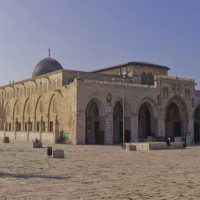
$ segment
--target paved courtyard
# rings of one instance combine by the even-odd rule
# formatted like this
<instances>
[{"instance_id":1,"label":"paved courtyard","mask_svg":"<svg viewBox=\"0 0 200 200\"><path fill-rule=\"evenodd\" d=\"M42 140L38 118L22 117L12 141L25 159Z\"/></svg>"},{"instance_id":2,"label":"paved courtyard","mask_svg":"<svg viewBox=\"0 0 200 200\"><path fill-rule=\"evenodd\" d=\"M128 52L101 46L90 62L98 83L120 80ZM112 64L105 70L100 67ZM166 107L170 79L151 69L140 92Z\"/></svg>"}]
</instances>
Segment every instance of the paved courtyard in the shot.
<instances>
[{"instance_id":1,"label":"paved courtyard","mask_svg":"<svg viewBox=\"0 0 200 200\"><path fill-rule=\"evenodd\" d=\"M200 147L190 147L184 150L167 150L143 152L130 152L122 150L119 146L94 146L54 145L52 149L64 149L65 153L65 159L49 159L46 155L46 148L37 149L33 149L30 143L20 142L6 144L0 143L0 200L6 200L17 199L21 200L28 199L46 200L49 199L68 199L72 200L83 199L87 200L104 199L125 199L129 200L134 199L160 199L164 200L181 199L200 199Z\"/></svg>"}]
</instances>

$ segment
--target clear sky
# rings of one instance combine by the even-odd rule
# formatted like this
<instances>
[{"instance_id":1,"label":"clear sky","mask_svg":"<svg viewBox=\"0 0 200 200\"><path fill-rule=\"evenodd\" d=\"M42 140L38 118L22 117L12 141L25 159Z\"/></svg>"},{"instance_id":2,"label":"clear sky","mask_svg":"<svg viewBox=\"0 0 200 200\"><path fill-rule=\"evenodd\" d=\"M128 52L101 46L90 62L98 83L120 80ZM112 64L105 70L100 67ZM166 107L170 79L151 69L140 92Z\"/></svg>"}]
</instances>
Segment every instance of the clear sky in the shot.
<instances>
[{"instance_id":1,"label":"clear sky","mask_svg":"<svg viewBox=\"0 0 200 200\"><path fill-rule=\"evenodd\" d=\"M64 68L88 71L109 66L131 61L144 61L151 62L167 66L171 68L170 75L176 75L195 79L198 84L198 88L200 88L200 0L0 0L0 85L6 84L13 80L18 81L31 77L35 65L42 59L48 56L48 48L52 48L52 57L58 60Z\"/></svg>"}]
</instances>

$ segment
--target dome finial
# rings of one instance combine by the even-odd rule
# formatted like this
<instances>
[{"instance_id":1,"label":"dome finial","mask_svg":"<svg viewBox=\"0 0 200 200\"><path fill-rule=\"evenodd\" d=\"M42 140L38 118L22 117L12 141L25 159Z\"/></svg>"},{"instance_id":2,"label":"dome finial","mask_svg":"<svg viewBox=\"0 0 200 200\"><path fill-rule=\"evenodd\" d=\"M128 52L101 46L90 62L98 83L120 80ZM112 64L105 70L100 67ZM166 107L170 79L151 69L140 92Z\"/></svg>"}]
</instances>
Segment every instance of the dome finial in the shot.
<instances>
[{"instance_id":1,"label":"dome finial","mask_svg":"<svg viewBox=\"0 0 200 200\"><path fill-rule=\"evenodd\" d=\"M48 49L49 55L49 59L51 55L51 49L50 48Z\"/></svg>"}]
</instances>

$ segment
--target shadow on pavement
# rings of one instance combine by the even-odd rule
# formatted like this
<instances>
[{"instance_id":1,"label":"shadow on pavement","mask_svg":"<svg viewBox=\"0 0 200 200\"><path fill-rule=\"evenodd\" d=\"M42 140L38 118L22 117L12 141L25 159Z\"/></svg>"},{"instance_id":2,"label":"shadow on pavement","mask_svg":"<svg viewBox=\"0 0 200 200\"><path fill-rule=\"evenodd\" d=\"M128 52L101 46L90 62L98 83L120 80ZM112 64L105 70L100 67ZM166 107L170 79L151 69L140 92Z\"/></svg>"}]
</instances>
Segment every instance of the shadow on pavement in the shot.
<instances>
[{"instance_id":1,"label":"shadow on pavement","mask_svg":"<svg viewBox=\"0 0 200 200\"><path fill-rule=\"evenodd\" d=\"M8 173L0 172L0 178L15 178L24 179L35 178L50 179L57 179L66 180L70 178L70 177L54 176L47 175L35 174L16 174Z\"/></svg>"}]
</instances>

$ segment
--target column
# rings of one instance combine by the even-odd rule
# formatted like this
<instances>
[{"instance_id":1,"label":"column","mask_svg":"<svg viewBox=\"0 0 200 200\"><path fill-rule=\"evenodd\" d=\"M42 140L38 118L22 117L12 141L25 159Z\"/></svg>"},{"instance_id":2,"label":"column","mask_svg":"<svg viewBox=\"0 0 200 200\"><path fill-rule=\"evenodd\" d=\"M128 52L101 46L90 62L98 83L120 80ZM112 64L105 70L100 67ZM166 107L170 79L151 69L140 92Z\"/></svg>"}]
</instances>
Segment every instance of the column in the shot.
<instances>
[{"instance_id":1,"label":"column","mask_svg":"<svg viewBox=\"0 0 200 200\"><path fill-rule=\"evenodd\" d=\"M33 130L31 131L36 132L37 132L37 125L36 116L34 116L33 126Z\"/></svg>"},{"instance_id":2,"label":"column","mask_svg":"<svg viewBox=\"0 0 200 200\"><path fill-rule=\"evenodd\" d=\"M70 133L70 138L71 136L70 141L71 139L72 143L77 144L85 144L85 116L84 111L78 111L76 115L76 116L73 117L77 120L74 121L76 122L72 125L77 127L71 127L71 130L76 130L76 133Z\"/></svg>"},{"instance_id":3,"label":"column","mask_svg":"<svg viewBox=\"0 0 200 200\"><path fill-rule=\"evenodd\" d=\"M111 110L111 109L110 107L109 111L106 116L105 119L106 128L104 142L106 144L113 144L113 118Z\"/></svg>"},{"instance_id":4,"label":"column","mask_svg":"<svg viewBox=\"0 0 200 200\"><path fill-rule=\"evenodd\" d=\"M39 130L40 136L39 140L42 141L42 137L43 127L44 126L43 121L43 117L41 116L39 127Z\"/></svg>"},{"instance_id":5,"label":"column","mask_svg":"<svg viewBox=\"0 0 200 200\"><path fill-rule=\"evenodd\" d=\"M188 121L187 119L187 129L186 134L187 132L186 140L187 138L187 144L193 144L194 142L194 120L191 116L191 119L190 117Z\"/></svg>"},{"instance_id":6,"label":"column","mask_svg":"<svg viewBox=\"0 0 200 200\"><path fill-rule=\"evenodd\" d=\"M30 125L31 121L30 123L30 117L28 117L27 128L27 141L29 141L29 137ZM25 124L24 125L25 127ZM24 130L25 130L25 129L24 128Z\"/></svg>"},{"instance_id":7,"label":"column","mask_svg":"<svg viewBox=\"0 0 200 200\"><path fill-rule=\"evenodd\" d=\"M16 132L15 129L15 120L14 119L12 120L13 122L11 125L11 130L8 131L11 131Z\"/></svg>"},{"instance_id":8,"label":"column","mask_svg":"<svg viewBox=\"0 0 200 200\"><path fill-rule=\"evenodd\" d=\"M49 132L49 119L47 117L45 120L45 132Z\"/></svg>"},{"instance_id":9,"label":"column","mask_svg":"<svg viewBox=\"0 0 200 200\"><path fill-rule=\"evenodd\" d=\"M7 122L5 120L4 122L4 137L6 136L6 132L7 130L6 128L7 124L6 126Z\"/></svg>"},{"instance_id":10,"label":"column","mask_svg":"<svg viewBox=\"0 0 200 200\"><path fill-rule=\"evenodd\" d=\"M165 118L164 117L160 117L157 119L158 123L158 130L157 134L159 134L156 136L161 137L165 137Z\"/></svg>"},{"instance_id":11,"label":"column","mask_svg":"<svg viewBox=\"0 0 200 200\"><path fill-rule=\"evenodd\" d=\"M131 142L138 142L138 115L137 114L133 114L131 118Z\"/></svg>"},{"instance_id":12,"label":"column","mask_svg":"<svg viewBox=\"0 0 200 200\"><path fill-rule=\"evenodd\" d=\"M59 128L59 124L57 116L56 116L53 129L54 129L55 136L55 140L58 141L60 141Z\"/></svg>"},{"instance_id":13,"label":"column","mask_svg":"<svg viewBox=\"0 0 200 200\"><path fill-rule=\"evenodd\" d=\"M43 122L43 117L41 117L39 128L39 132L41 133L42 132Z\"/></svg>"}]
</instances>

